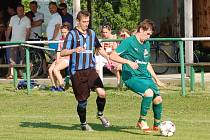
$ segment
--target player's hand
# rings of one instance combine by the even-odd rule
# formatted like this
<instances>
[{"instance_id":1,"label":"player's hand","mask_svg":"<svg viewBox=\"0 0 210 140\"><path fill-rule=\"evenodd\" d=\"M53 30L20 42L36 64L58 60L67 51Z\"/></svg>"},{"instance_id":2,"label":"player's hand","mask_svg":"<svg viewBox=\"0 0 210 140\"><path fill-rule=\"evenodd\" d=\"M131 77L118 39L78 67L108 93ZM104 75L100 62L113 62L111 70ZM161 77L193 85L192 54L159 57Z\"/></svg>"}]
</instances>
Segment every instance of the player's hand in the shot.
<instances>
[{"instance_id":1,"label":"player's hand","mask_svg":"<svg viewBox=\"0 0 210 140\"><path fill-rule=\"evenodd\" d=\"M159 80L157 80L156 83L158 86L166 88L165 84Z\"/></svg>"},{"instance_id":2,"label":"player's hand","mask_svg":"<svg viewBox=\"0 0 210 140\"><path fill-rule=\"evenodd\" d=\"M85 51L86 49L86 48L82 46L80 47L75 48L75 52L78 53Z\"/></svg>"},{"instance_id":3,"label":"player's hand","mask_svg":"<svg viewBox=\"0 0 210 140\"><path fill-rule=\"evenodd\" d=\"M137 63L130 61L128 62L130 63L128 63L131 68L134 69L138 69L139 65Z\"/></svg>"}]
</instances>

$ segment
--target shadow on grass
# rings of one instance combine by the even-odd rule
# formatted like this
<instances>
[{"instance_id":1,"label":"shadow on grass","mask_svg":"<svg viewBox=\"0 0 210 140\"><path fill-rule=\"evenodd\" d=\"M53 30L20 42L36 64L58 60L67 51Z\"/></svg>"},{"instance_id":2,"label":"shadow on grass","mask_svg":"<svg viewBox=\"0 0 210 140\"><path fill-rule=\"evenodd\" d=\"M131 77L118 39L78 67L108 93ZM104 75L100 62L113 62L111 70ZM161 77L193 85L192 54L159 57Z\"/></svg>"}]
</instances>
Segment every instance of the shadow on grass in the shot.
<instances>
[{"instance_id":1,"label":"shadow on grass","mask_svg":"<svg viewBox=\"0 0 210 140\"><path fill-rule=\"evenodd\" d=\"M48 122L20 122L20 127L24 127L35 128L45 128L54 129L69 130L80 130L80 125L78 124L79 125L67 126L55 124L52 124Z\"/></svg>"},{"instance_id":2,"label":"shadow on grass","mask_svg":"<svg viewBox=\"0 0 210 140\"><path fill-rule=\"evenodd\" d=\"M80 125L81 124L73 124L69 126L65 126L56 124L52 124L48 122L20 122L20 127L38 128L46 128L53 129L70 130L81 130ZM141 131L138 132L140 133L134 132L132 130L138 129L134 126L120 126L112 125L108 128L105 128L100 124L93 123L89 123L89 124L95 132L96 131L110 131L121 132L137 135L148 135L146 134ZM131 131L129 131L130 129Z\"/></svg>"}]
</instances>

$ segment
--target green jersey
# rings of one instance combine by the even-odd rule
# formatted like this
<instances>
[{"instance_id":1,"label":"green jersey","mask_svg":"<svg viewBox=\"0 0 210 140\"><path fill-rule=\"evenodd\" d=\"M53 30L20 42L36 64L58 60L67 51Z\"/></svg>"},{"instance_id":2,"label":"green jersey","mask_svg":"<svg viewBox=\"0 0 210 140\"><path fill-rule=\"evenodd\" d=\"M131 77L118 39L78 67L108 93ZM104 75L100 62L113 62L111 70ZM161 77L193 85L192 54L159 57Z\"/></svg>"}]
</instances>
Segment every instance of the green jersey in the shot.
<instances>
[{"instance_id":1,"label":"green jersey","mask_svg":"<svg viewBox=\"0 0 210 140\"><path fill-rule=\"evenodd\" d=\"M147 66L150 60L150 43L147 41L142 44L138 41L135 35L134 35L130 37L122 41L122 42L117 48L115 51L123 58L131 61L134 62L138 63L139 67L137 70L133 69L127 64L123 64L122 71L122 78L124 82L134 76L138 76L140 78L151 78L151 74L150 73L147 69Z\"/></svg>"}]
</instances>

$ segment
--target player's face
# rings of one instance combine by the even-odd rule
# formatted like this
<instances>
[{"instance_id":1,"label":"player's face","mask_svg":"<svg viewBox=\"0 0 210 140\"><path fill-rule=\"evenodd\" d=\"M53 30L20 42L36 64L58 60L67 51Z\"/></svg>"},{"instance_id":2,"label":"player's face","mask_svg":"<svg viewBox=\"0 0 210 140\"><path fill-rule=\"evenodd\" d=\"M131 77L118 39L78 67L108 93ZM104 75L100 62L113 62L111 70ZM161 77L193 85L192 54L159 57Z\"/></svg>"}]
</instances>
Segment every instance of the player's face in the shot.
<instances>
[{"instance_id":1,"label":"player's face","mask_svg":"<svg viewBox=\"0 0 210 140\"><path fill-rule=\"evenodd\" d=\"M102 37L108 39L111 33L111 31L106 28L103 28L102 31Z\"/></svg>"},{"instance_id":2,"label":"player's face","mask_svg":"<svg viewBox=\"0 0 210 140\"><path fill-rule=\"evenodd\" d=\"M148 39L149 39L153 32L151 29L146 30L140 29L140 32L142 35L140 40L143 41L147 40Z\"/></svg>"},{"instance_id":3,"label":"player's face","mask_svg":"<svg viewBox=\"0 0 210 140\"><path fill-rule=\"evenodd\" d=\"M78 20L78 24L79 28L83 31L86 31L88 29L89 21L89 16L87 17L88 16L83 16L79 19L81 20Z\"/></svg>"}]
</instances>

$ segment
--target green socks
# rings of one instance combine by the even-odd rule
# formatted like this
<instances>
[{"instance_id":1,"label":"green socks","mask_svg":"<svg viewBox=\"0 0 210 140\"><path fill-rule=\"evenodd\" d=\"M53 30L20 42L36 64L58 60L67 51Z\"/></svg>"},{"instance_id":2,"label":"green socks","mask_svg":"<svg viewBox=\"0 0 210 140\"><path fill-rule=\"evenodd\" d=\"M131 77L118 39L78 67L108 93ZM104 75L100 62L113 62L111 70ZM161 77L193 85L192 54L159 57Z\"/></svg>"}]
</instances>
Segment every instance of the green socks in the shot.
<instances>
[{"instance_id":1,"label":"green socks","mask_svg":"<svg viewBox=\"0 0 210 140\"><path fill-rule=\"evenodd\" d=\"M162 103L158 103L160 104L153 104L153 105L152 108L153 106L154 118L157 120L161 120L162 108ZM154 126L159 126L160 125L160 121L155 121L154 119Z\"/></svg>"},{"instance_id":2,"label":"green socks","mask_svg":"<svg viewBox=\"0 0 210 140\"><path fill-rule=\"evenodd\" d=\"M141 104L141 108L140 115L142 116L146 116L151 104L153 97L143 97L142 103Z\"/></svg>"}]
</instances>

